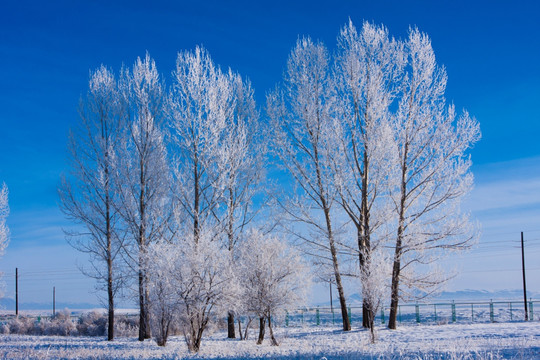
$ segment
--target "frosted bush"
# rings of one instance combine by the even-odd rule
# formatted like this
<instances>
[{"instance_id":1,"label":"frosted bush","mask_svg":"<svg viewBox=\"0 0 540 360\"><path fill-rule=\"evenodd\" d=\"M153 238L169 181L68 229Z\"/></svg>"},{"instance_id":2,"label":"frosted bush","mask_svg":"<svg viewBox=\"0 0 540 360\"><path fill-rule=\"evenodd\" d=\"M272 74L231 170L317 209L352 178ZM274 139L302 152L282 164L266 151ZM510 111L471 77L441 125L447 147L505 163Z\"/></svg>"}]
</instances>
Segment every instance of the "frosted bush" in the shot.
<instances>
[{"instance_id":1,"label":"frosted bush","mask_svg":"<svg viewBox=\"0 0 540 360\"><path fill-rule=\"evenodd\" d=\"M106 314L96 311L90 311L92 312L85 313L80 316L77 326L78 334L84 336L105 336L107 333L107 329L108 319Z\"/></svg>"},{"instance_id":2,"label":"frosted bush","mask_svg":"<svg viewBox=\"0 0 540 360\"><path fill-rule=\"evenodd\" d=\"M139 329L139 317L131 317L122 315L115 317L115 335L118 337L137 337Z\"/></svg>"},{"instance_id":3,"label":"frosted bush","mask_svg":"<svg viewBox=\"0 0 540 360\"><path fill-rule=\"evenodd\" d=\"M39 327L43 335L50 335L71 336L78 335L77 326L72 320L69 310L65 309L65 310L56 314L53 318L42 321L39 323Z\"/></svg>"},{"instance_id":4,"label":"frosted bush","mask_svg":"<svg viewBox=\"0 0 540 360\"><path fill-rule=\"evenodd\" d=\"M10 321L8 325L10 334L15 334L30 335L35 334L34 326L35 320L28 317L24 317L20 316L15 318Z\"/></svg>"}]
</instances>

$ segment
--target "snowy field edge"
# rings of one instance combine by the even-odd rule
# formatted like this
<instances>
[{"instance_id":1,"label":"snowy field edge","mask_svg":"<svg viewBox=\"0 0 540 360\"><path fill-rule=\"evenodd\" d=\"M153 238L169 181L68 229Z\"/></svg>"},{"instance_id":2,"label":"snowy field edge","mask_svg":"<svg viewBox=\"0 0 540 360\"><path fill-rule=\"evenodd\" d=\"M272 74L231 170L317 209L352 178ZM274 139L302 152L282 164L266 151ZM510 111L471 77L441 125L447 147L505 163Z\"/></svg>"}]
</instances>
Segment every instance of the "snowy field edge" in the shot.
<instances>
[{"instance_id":1,"label":"snowy field edge","mask_svg":"<svg viewBox=\"0 0 540 360\"><path fill-rule=\"evenodd\" d=\"M166 347L158 347L153 340L140 342L133 338L120 338L109 343L102 338L6 335L0 336L0 358L5 359L181 359L255 359L259 358L274 359L401 359L540 359L540 322L518 322L512 323L477 324L421 325L403 326L394 331L382 327L378 328L378 340L376 344L370 344L368 331L355 329L350 332L343 332L339 328L317 327L293 328L279 328L276 332L280 347L271 346L269 340L260 345L255 344L255 330L252 331L250 339L245 341L226 339L226 333L221 331L204 338L200 352L196 354L189 353L183 337L171 337Z\"/></svg>"}]
</instances>

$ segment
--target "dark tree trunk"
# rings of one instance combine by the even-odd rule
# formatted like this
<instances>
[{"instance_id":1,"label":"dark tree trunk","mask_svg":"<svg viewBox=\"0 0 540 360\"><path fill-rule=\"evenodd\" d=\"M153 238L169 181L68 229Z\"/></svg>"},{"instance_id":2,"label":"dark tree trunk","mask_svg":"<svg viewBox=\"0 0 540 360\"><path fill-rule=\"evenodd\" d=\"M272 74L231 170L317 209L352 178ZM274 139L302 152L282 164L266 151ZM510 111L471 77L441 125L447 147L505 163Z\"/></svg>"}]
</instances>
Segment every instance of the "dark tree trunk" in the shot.
<instances>
[{"instance_id":1,"label":"dark tree trunk","mask_svg":"<svg viewBox=\"0 0 540 360\"><path fill-rule=\"evenodd\" d=\"M228 338L232 338L230 339L236 338L235 333L235 328L234 313L231 311L229 311L228 314L228 320L227 318L228 326Z\"/></svg>"},{"instance_id":2,"label":"dark tree trunk","mask_svg":"<svg viewBox=\"0 0 540 360\"><path fill-rule=\"evenodd\" d=\"M391 291L391 300L389 320L388 327L390 329L396 329L396 323L398 310L399 296L399 282L401 266L400 256L401 248L401 240L399 237L396 243L395 255L394 259L392 276Z\"/></svg>"},{"instance_id":3,"label":"dark tree trunk","mask_svg":"<svg viewBox=\"0 0 540 360\"><path fill-rule=\"evenodd\" d=\"M242 334L241 323L241 322L240 318L237 319L238 325L238 331L240 338L240 340L244 340L244 338Z\"/></svg>"},{"instance_id":4,"label":"dark tree trunk","mask_svg":"<svg viewBox=\"0 0 540 360\"><path fill-rule=\"evenodd\" d=\"M109 271L107 288L108 294L108 325L107 340L111 342L114 338L114 298L113 293L112 270L112 263L109 266ZM108 262L113 262L109 258Z\"/></svg>"},{"instance_id":5,"label":"dark tree trunk","mask_svg":"<svg viewBox=\"0 0 540 360\"><path fill-rule=\"evenodd\" d=\"M407 183L406 179L407 169L407 163L408 145L406 142L405 146L404 155L401 166L401 185L400 189L401 193L399 213L398 227L395 250L392 276L391 293L391 302L388 329L396 329L396 322L398 310L399 294L399 285L401 265L401 256L403 252L403 240L405 225L405 210L407 195Z\"/></svg>"},{"instance_id":6,"label":"dark tree trunk","mask_svg":"<svg viewBox=\"0 0 540 360\"><path fill-rule=\"evenodd\" d=\"M257 345L259 345L263 342L265 334L265 317L260 317L259 334Z\"/></svg>"},{"instance_id":7,"label":"dark tree trunk","mask_svg":"<svg viewBox=\"0 0 540 360\"><path fill-rule=\"evenodd\" d=\"M271 338L271 342L273 346L279 346L278 342L277 341L274 336L271 321L271 316L268 316L268 325Z\"/></svg>"},{"instance_id":8,"label":"dark tree trunk","mask_svg":"<svg viewBox=\"0 0 540 360\"><path fill-rule=\"evenodd\" d=\"M338 290L342 316L343 326L343 331L350 331L351 327L347 311L346 301L340 273L337 255L337 248L336 250L333 234L332 224L330 214L330 207L325 196L326 191L322 183L321 173L318 156L318 150L316 146L314 146L314 154L315 160L317 181L319 193L319 197L324 214L327 227L327 232L330 250L332 258L335 280L336 278L336 286Z\"/></svg>"},{"instance_id":9,"label":"dark tree trunk","mask_svg":"<svg viewBox=\"0 0 540 360\"><path fill-rule=\"evenodd\" d=\"M139 311L140 309L139 318L139 335L138 340L143 341L146 337L146 311L144 295L143 276L142 270L140 270L138 278L139 284Z\"/></svg>"}]
</instances>

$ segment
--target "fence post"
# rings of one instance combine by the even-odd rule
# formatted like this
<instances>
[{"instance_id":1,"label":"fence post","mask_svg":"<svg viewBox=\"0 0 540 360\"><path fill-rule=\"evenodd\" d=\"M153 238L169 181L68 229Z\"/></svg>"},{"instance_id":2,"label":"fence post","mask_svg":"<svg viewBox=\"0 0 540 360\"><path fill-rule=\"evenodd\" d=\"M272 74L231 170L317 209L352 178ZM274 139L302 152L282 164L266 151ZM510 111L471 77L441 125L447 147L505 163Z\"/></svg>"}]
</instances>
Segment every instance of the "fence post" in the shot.
<instances>
[{"instance_id":1,"label":"fence post","mask_svg":"<svg viewBox=\"0 0 540 360\"><path fill-rule=\"evenodd\" d=\"M352 324L351 308L350 306L348 309L348 311L349 323Z\"/></svg>"},{"instance_id":2,"label":"fence post","mask_svg":"<svg viewBox=\"0 0 540 360\"><path fill-rule=\"evenodd\" d=\"M494 320L494 312L493 303L491 299L490 302L490 320L493 324Z\"/></svg>"},{"instance_id":3,"label":"fence post","mask_svg":"<svg viewBox=\"0 0 540 360\"><path fill-rule=\"evenodd\" d=\"M316 323L318 327L320 324L320 315L319 308L317 308L316 311Z\"/></svg>"},{"instance_id":4,"label":"fence post","mask_svg":"<svg viewBox=\"0 0 540 360\"><path fill-rule=\"evenodd\" d=\"M301 315L301 320L303 326L304 324L304 311L302 308L301 312L302 310Z\"/></svg>"},{"instance_id":5,"label":"fence post","mask_svg":"<svg viewBox=\"0 0 540 360\"><path fill-rule=\"evenodd\" d=\"M436 304L434 304L434 310L435 318L435 322L436 322L438 321L437 312Z\"/></svg>"},{"instance_id":6,"label":"fence post","mask_svg":"<svg viewBox=\"0 0 540 360\"><path fill-rule=\"evenodd\" d=\"M402 320L401 309L401 305L398 306L399 316L399 321L401 324Z\"/></svg>"},{"instance_id":7,"label":"fence post","mask_svg":"<svg viewBox=\"0 0 540 360\"><path fill-rule=\"evenodd\" d=\"M289 314L287 310L286 312L286 317L285 319L286 327L290 326L289 325Z\"/></svg>"},{"instance_id":8,"label":"fence post","mask_svg":"<svg viewBox=\"0 0 540 360\"><path fill-rule=\"evenodd\" d=\"M512 305L511 301L509 304L510 312L510 320L513 321Z\"/></svg>"},{"instance_id":9,"label":"fence post","mask_svg":"<svg viewBox=\"0 0 540 360\"><path fill-rule=\"evenodd\" d=\"M471 321L474 322L474 306L471 302Z\"/></svg>"},{"instance_id":10,"label":"fence post","mask_svg":"<svg viewBox=\"0 0 540 360\"><path fill-rule=\"evenodd\" d=\"M455 323L456 321L456 309L454 301L454 299L451 305L452 315L452 322Z\"/></svg>"},{"instance_id":11,"label":"fence post","mask_svg":"<svg viewBox=\"0 0 540 360\"><path fill-rule=\"evenodd\" d=\"M419 323L420 323L419 305L417 304L415 305L416 315L416 322Z\"/></svg>"},{"instance_id":12,"label":"fence post","mask_svg":"<svg viewBox=\"0 0 540 360\"><path fill-rule=\"evenodd\" d=\"M332 315L332 323L334 326L335 322L334 311L335 310L331 309Z\"/></svg>"},{"instance_id":13,"label":"fence post","mask_svg":"<svg viewBox=\"0 0 540 360\"><path fill-rule=\"evenodd\" d=\"M385 322L384 308L382 306L381 308L381 323L384 324Z\"/></svg>"},{"instance_id":14,"label":"fence post","mask_svg":"<svg viewBox=\"0 0 540 360\"><path fill-rule=\"evenodd\" d=\"M532 299L530 299L529 306L529 320L532 321L534 320L533 313L533 304Z\"/></svg>"}]
</instances>

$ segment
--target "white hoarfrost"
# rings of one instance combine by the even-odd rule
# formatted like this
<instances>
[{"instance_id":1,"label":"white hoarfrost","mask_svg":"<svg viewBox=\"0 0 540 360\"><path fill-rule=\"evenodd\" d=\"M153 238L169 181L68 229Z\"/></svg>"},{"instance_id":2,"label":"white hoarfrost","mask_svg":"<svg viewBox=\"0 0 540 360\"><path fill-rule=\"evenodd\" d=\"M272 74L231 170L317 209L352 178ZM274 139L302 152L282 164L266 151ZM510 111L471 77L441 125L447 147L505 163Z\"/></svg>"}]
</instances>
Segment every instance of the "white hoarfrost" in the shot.
<instances>
[{"instance_id":1,"label":"white hoarfrost","mask_svg":"<svg viewBox=\"0 0 540 360\"><path fill-rule=\"evenodd\" d=\"M226 339L226 332L217 332L207 338L204 346L197 355L190 354L182 337L171 337L167 347L159 347L153 342L142 342L127 338L119 338L111 343L98 338L76 337L0 335L0 358L5 359L150 359L248 359L259 358L278 359L319 360L324 359L369 360L375 359L386 360L404 359L409 360L427 359L468 360L494 360L503 359L536 360L540 359L540 322L528 322L426 326L409 325L393 331L380 327L378 331L378 343L371 344L369 332L356 329L350 332L344 332L337 328L304 327L296 328L276 328L276 335L283 338L279 347L269 344L257 345L253 342Z\"/></svg>"},{"instance_id":2,"label":"white hoarfrost","mask_svg":"<svg viewBox=\"0 0 540 360\"><path fill-rule=\"evenodd\" d=\"M258 317L260 327L258 344L261 344L264 338L264 329L267 321L271 339L273 346L278 344L273 332L272 317L280 315L287 309L295 308L305 302L306 291L310 288L310 278L307 269L298 252L276 237L259 232L254 230L248 233L245 242L241 244L238 259L239 265L238 270L241 287L241 301L243 305L243 310Z\"/></svg>"},{"instance_id":3,"label":"white hoarfrost","mask_svg":"<svg viewBox=\"0 0 540 360\"><path fill-rule=\"evenodd\" d=\"M199 352L204 332L215 316L222 315L231 300L235 298L238 290L232 270L228 251L220 246L219 242L213 240L213 234L203 231L198 232L198 241L194 240L192 232L188 231L184 236L177 236L178 241L174 243L160 242L149 246L146 262L148 268L150 309L152 314L152 326L158 345L165 345L171 325L175 325L183 333L190 352Z\"/></svg>"},{"instance_id":4,"label":"white hoarfrost","mask_svg":"<svg viewBox=\"0 0 540 360\"><path fill-rule=\"evenodd\" d=\"M6 219L9 214L8 195L8 189L4 183L0 191L0 256L4 255L6 247L8 246L9 240L9 229L6 224Z\"/></svg>"}]
</instances>

